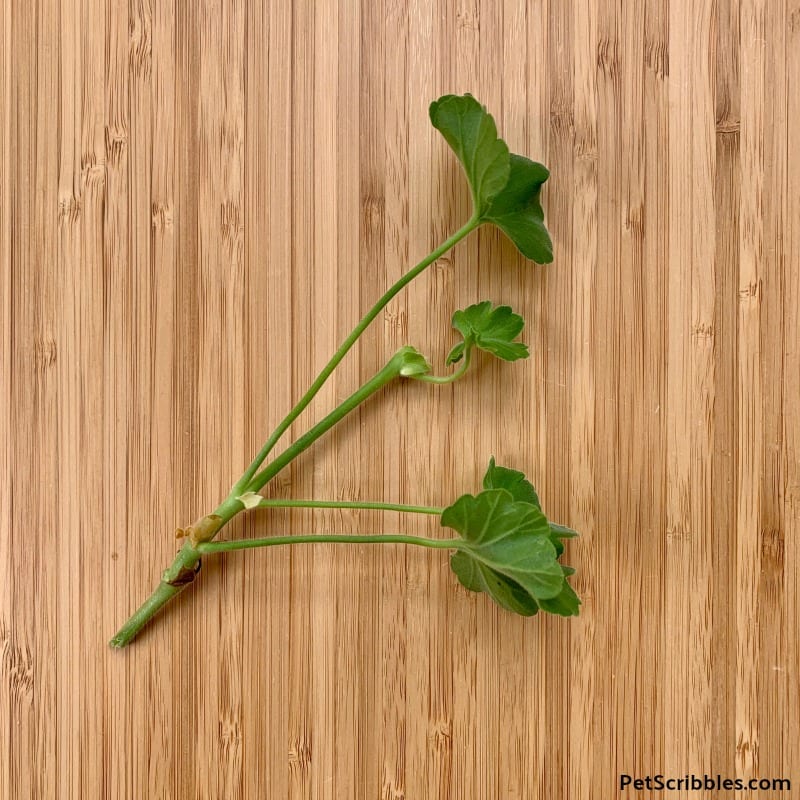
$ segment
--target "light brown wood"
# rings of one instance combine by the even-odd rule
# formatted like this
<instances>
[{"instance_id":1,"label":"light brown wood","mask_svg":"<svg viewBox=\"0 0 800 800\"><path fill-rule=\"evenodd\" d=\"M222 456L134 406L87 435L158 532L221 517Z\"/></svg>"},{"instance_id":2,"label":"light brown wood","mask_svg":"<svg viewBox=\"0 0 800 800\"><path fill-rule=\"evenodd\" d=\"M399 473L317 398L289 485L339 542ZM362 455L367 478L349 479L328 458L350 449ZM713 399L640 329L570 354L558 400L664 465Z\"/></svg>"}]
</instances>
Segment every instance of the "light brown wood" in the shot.
<instances>
[{"instance_id":1,"label":"light brown wood","mask_svg":"<svg viewBox=\"0 0 800 800\"><path fill-rule=\"evenodd\" d=\"M800 789L800 331L799 0L605 0L426 3L376 2L0 0L0 726L0 798L300 798L602 800L618 796L619 774L788 778ZM450 344L449 319L455 307L485 298L511 304L525 316L532 357L522 364L489 364L452 387L405 386L385 392L301 458L269 490L274 496L386 500L437 505L477 488L489 455L532 476L552 517L582 532L567 550L583 605L579 619L515 618L457 586L444 554L413 549L320 545L207 558L201 577L125 652L113 652L105 642L156 582L176 547L173 531L211 508L379 293L467 218L469 194L453 158L427 120L428 101L449 91L470 91L488 105L510 147L547 163L553 172L544 199L557 257L547 268L525 263L496 231L482 231L442 259L390 305L293 429L298 434L368 376L401 344L413 343L440 363ZM380 513L275 511L235 521L232 533L402 531L439 536L436 522ZM773 798L772 791L676 791L671 798Z\"/></svg>"}]
</instances>

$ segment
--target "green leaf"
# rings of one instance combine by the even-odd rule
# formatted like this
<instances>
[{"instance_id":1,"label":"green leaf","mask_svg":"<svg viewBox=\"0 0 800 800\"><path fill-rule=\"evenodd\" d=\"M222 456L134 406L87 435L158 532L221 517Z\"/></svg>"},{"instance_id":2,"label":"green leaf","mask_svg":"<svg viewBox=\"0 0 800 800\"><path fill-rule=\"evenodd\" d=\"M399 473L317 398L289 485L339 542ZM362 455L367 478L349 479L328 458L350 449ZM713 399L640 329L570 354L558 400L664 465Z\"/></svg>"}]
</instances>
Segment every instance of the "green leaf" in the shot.
<instances>
[{"instance_id":1,"label":"green leaf","mask_svg":"<svg viewBox=\"0 0 800 800\"><path fill-rule=\"evenodd\" d=\"M562 540L568 538L573 538L578 536L577 532L569 528L550 522L550 538L556 548L559 558L564 551L564 545Z\"/></svg>"},{"instance_id":2,"label":"green leaf","mask_svg":"<svg viewBox=\"0 0 800 800\"><path fill-rule=\"evenodd\" d=\"M451 556L451 567L462 585L470 591L478 592L484 592L494 599L500 606L512 612L525 616L531 616L537 613L539 609L538 603L520 585L503 575L487 567L481 562L460 551Z\"/></svg>"},{"instance_id":3,"label":"green leaf","mask_svg":"<svg viewBox=\"0 0 800 800\"><path fill-rule=\"evenodd\" d=\"M552 243L544 222L544 215L539 199L541 186L549 178L549 171L543 165L516 154L510 154L511 169L508 180L503 189L493 197L491 204L482 218L495 224L503 230L524 256L539 263L550 263L553 259Z\"/></svg>"},{"instance_id":4,"label":"green leaf","mask_svg":"<svg viewBox=\"0 0 800 800\"><path fill-rule=\"evenodd\" d=\"M553 258L551 239L544 224L544 216L539 197L542 184L549 178L549 172L546 167L523 156L510 152L505 142L498 136L494 119L471 94L461 96L447 95L432 103L429 112L432 125L440 131L464 167L471 189L475 215L480 221L494 223L507 235L524 256L539 263L550 263Z\"/></svg>"},{"instance_id":5,"label":"green leaf","mask_svg":"<svg viewBox=\"0 0 800 800\"><path fill-rule=\"evenodd\" d=\"M522 472L497 465L493 456L483 480L483 489L501 488L506 489L516 501L527 502L541 509L541 504L537 493L535 489ZM550 530L550 539L556 549L557 555L560 557L564 551L563 539L577 537L578 533L571 529L553 522L549 522Z\"/></svg>"},{"instance_id":6,"label":"green leaf","mask_svg":"<svg viewBox=\"0 0 800 800\"><path fill-rule=\"evenodd\" d=\"M483 489L505 489L511 494L514 500L529 503L541 509L540 501L535 489L522 472L497 465L493 456L489 461L489 466L483 480Z\"/></svg>"},{"instance_id":7,"label":"green leaf","mask_svg":"<svg viewBox=\"0 0 800 800\"><path fill-rule=\"evenodd\" d=\"M451 557L451 567L461 583L469 590L486 593L504 609L529 617L541 610L562 616L572 616L578 613L580 600L566 579L574 570L557 562L564 550L563 539L577 536L575 531L547 520L543 512L535 489L522 472L498 465L492 457L483 480L484 491L475 496L465 495L444 511L440 523L457 531L464 540L464 545Z\"/></svg>"},{"instance_id":8,"label":"green leaf","mask_svg":"<svg viewBox=\"0 0 800 800\"><path fill-rule=\"evenodd\" d=\"M581 602L577 595L565 578L561 592L556 597L538 601L542 610L561 616L573 616L578 614ZM569 568L565 568L565 574L571 574L573 570Z\"/></svg>"},{"instance_id":9,"label":"green leaf","mask_svg":"<svg viewBox=\"0 0 800 800\"><path fill-rule=\"evenodd\" d=\"M535 600L554 598L562 592L564 575L561 565L557 561L556 549L550 539L550 525L540 509L530 504L516 501L506 489L489 489L475 496L464 495L442 513L441 524L457 531L465 542L460 549L464 556L478 562L474 567L477 575L480 567L487 568L516 583ZM465 562L461 558L458 563L464 573Z\"/></svg>"},{"instance_id":10,"label":"green leaf","mask_svg":"<svg viewBox=\"0 0 800 800\"><path fill-rule=\"evenodd\" d=\"M480 216L488 209L491 201L507 184L510 171L509 149L504 141L498 137L494 119L471 94L459 95L446 95L431 103L429 110L430 119L434 127L440 131L460 161L466 173L471 189L475 213Z\"/></svg>"},{"instance_id":11,"label":"green leaf","mask_svg":"<svg viewBox=\"0 0 800 800\"><path fill-rule=\"evenodd\" d=\"M452 325L462 336L464 341L451 350L447 358L448 365L457 361L464 355L467 348L474 346L506 361L512 361L529 356L527 344L513 341L524 328L524 319L507 306L498 306L493 308L488 300L455 312L452 319Z\"/></svg>"}]
</instances>

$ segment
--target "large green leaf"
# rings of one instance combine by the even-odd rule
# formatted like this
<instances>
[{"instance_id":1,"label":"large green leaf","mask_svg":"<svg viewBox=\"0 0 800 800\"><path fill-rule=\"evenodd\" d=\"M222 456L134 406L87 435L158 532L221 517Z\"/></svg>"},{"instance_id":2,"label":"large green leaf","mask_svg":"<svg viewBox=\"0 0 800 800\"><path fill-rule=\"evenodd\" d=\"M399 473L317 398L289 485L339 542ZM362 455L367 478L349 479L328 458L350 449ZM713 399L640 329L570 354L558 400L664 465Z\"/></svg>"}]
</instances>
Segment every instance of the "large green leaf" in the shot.
<instances>
[{"instance_id":1,"label":"large green leaf","mask_svg":"<svg viewBox=\"0 0 800 800\"><path fill-rule=\"evenodd\" d=\"M442 134L464 167L471 189L475 215L480 222L489 222L501 228L524 256L540 263L552 262L552 244L544 222L544 216L539 197L542 184L548 179L549 173L546 167L523 156L510 152L505 142L498 137L495 123L492 117L471 94L461 96L447 95L432 103L429 110L431 122Z\"/></svg>"},{"instance_id":2,"label":"large green leaf","mask_svg":"<svg viewBox=\"0 0 800 800\"><path fill-rule=\"evenodd\" d=\"M469 93L462 96L446 95L431 103L429 113L433 126L440 131L459 159L466 173L470 185L475 210L479 215L488 210L491 201L508 182L510 167L509 150L504 141L498 137L495 123L492 117L480 103Z\"/></svg>"},{"instance_id":3,"label":"large green leaf","mask_svg":"<svg viewBox=\"0 0 800 800\"><path fill-rule=\"evenodd\" d=\"M539 197L542 184L549 178L549 172L543 165L516 154L510 154L510 177L501 192L495 195L483 218L501 228L524 256L539 263L550 263L553 259L552 243L544 222L544 216Z\"/></svg>"},{"instance_id":4,"label":"large green leaf","mask_svg":"<svg viewBox=\"0 0 800 800\"><path fill-rule=\"evenodd\" d=\"M550 530L549 523L540 509L530 504L516 501L506 489L491 489L482 492L476 496L464 495L444 511L440 523L457 531L464 541L461 552L481 565L514 581L536 600L553 598L561 593L563 586L563 570L557 559L556 549L549 538Z\"/></svg>"},{"instance_id":5,"label":"large green leaf","mask_svg":"<svg viewBox=\"0 0 800 800\"><path fill-rule=\"evenodd\" d=\"M451 567L461 583L469 590L486 593L503 608L524 616L531 616L540 610L563 616L577 615L581 602L566 579L575 571L570 567L557 562L564 550L563 539L578 535L570 529L549 521L542 511L536 490L522 472L498 465L492 457L483 480L484 491L475 496L464 495L442 513L441 524L457 531L464 541L451 559Z\"/></svg>"},{"instance_id":6,"label":"large green leaf","mask_svg":"<svg viewBox=\"0 0 800 800\"><path fill-rule=\"evenodd\" d=\"M474 346L506 361L514 361L521 358L526 358L529 354L527 344L514 341L524 327L524 320L508 306L493 307L488 300L455 312L451 324L462 336L464 341L457 344L448 354L446 363L451 364L460 360L466 350Z\"/></svg>"}]
</instances>

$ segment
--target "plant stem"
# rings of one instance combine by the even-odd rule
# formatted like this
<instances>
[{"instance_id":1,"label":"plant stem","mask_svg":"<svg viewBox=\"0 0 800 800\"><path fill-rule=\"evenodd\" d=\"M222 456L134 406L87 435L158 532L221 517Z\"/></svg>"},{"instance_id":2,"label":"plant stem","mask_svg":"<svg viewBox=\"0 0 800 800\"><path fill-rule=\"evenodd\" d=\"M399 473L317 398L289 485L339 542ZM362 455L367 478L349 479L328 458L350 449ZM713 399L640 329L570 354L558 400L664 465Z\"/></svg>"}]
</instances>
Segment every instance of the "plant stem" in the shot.
<instances>
[{"instance_id":1,"label":"plant stem","mask_svg":"<svg viewBox=\"0 0 800 800\"><path fill-rule=\"evenodd\" d=\"M435 384L447 384L456 381L466 373L470 365L471 353L471 347L466 347L461 365L458 369L449 375L445 376L425 375L412 376L417 380Z\"/></svg>"},{"instance_id":2,"label":"plant stem","mask_svg":"<svg viewBox=\"0 0 800 800\"><path fill-rule=\"evenodd\" d=\"M372 535L312 535L286 536L201 543L198 547L200 554L207 554L281 545L316 543L386 544L406 544L439 549L459 549L462 543L461 539L434 539L396 534Z\"/></svg>"},{"instance_id":3,"label":"plant stem","mask_svg":"<svg viewBox=\"0 0 800 800\"><path fill-rule=\"evenodd\" d=\"M149 597L131 617L127 620L110 641L110 645L115 648L123 648L133 640L147 623L165 604L182 591L182 588L172 586L161 582Z\"/></svg>"},{"instance_id":4,"label":"plant stem","mask_svg":"<svg viewBox=\"0 0 800 800\"><path fill-rule=\"evenodd\" d=\"M401 364L398 353L371 379L364 384L305 434L299 438L260 472L254 476L243 490L257 492L282 469L349 413L371 396L400 375Z\"/></svg>"},{"instance_id":5,"label":"plant stem","mask_svg":"<svg viewBox=\"0 0 800 800\"><path fill-rule=\"evenodd\" d=\"M168 602L180 593L192 580L198 568L199 560L199 554L187 539L168 569L163 573L161 581L150 596L131 616L123 625L111 640L110 645L116 648L123 648L133 640L152 617Z\"/></svg>"},{"instance_id":6,"label":"plant stem","mask_svg":"<svg viewBox=\"0 0 800 800\"><path fill-rule=\"evenodd\" d=\"M453 247L481 224L481 220L474 215L471 219L389 288L361 320L340 346L303 396L280 423L232 489L231 496L241 495L249 485L259 468L282 435L309 404L347 353L369 325L398 293L431 264Z\"/></svg>"},{"instance_id":7,"label":"plant stem","mask_svg":"<svg viewBox=\"0 0 800 800\"><path fill-rule=\"evenodd\" d=\"M278 499L264 499L259 503L258 508L322 508L381 510L436 515L441 515L444 509L422 506L374 502L325 501Z\"/></svg>"},{"instance_id":8,"label":"plant stem","mask_svg":"<svg viewBox=\"0 0 800 800\"><path fill-rule=\"evenodd\" d=\"M405 362L405 348L401 348L379 372L279 456L266 468L254 477L247 490L257 491L286 465L351 411L388 383L400 376ZM200 552L200 543L195 544L189 539L181 549L172 564L165 572L160 583L146 601L128 620L111 640L110 646L120 648L126 646L161 608L191 582L199 566ZM234 516L244 508L243 503L234 496L230 496L212 512L217 518L210 539ZM206 517L201 522L210 519Z\"/></svg>"},{"instance_id":9,"label":"plant stem","mask_svg":"<svg viewBox=\"0 0 800 800\"><path fill-rule=\"evenodd\" d=\"M220 519L214 535L234 516L244 509L244 504L237 498L247 491L258 491L282 469L351 411L401 373L397 355L371 379L290 446L259 473L259 468L282 435L309 404L344 357L368 326L397 294L424 270L480 225L482 221L474 214L470 220L388 289L358 324L340 346L304 395L281 422L232 489L228 496L212 513ZM162 580L150 596L120 629L110 642L111 646L121 648L130 643L149 620L170 600L182 591L191 579L187 578L185 583L179 583L183 576L194 574L199 567L200 547L211 543L205 542L196 545L187 540L163 576ZM422 507L398 507L391 504L375 504L386 510L416 511L420 513L440 513L440 509L426 509ZM346 505L330 507L373 507L371 503L362 506ZM383 537L383 543L391 542L392 537ZM422 540L414 542L410 540L406 543L422 544ZM443 546L436 544L425 544L432 547ZM272 543L282 543L276 538Z\"/></svg>"}]
</instances>

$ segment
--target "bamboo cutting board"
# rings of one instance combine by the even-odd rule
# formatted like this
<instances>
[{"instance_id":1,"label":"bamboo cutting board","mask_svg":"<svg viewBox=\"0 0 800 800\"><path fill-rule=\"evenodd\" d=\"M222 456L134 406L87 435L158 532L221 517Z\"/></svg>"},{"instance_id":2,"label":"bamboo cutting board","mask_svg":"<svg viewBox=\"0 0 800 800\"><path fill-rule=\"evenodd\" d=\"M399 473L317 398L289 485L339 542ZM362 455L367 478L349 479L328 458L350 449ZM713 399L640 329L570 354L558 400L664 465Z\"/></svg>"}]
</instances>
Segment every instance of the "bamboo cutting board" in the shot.
<instances>
[{"instance_id":1,"label":"bamboo cutting board","mask_svg":"<svg viewBox=\"0 0 800 800\"><path fill-rule=\"evenodd\" d=\"M620 788L620 776L788 778L800 789L800 594L800 165L795 152L800 109L800 2L796 0L575 0L295 2L284 0L0 0L0 456L0 798L301 798L598 800L651 795ZM207 558L201 577L128 651L112 652L106 640L152 587L177 548L173 531L214 506L351 328L385 288L467 219L469 193L455 161L427 120L427 104L442 93L465 91L487 104L510 147L547 164L553 173L543 198L557 256L547 268L524 262L499 234L485 229L449 253L391 304L292 430L298 435L363 381L401 344L414 344L439 364L454 340L448 325L453 309L486 298L524 314L529 361L482 365L454 387L407 386L386 391L306 454L270 488L271 495L442 504L476 488L490 456L533 477L551 517L582 532L567 548L584 606L578 619L515 618L459 587L442 552L320 544ZM234 522L232 534L383 531L442 536L435 520L410 520L393 513L263 511ZM664 796L750 799L788 796L765 790L689 791Z\"/></svg>"}]
</instances>

